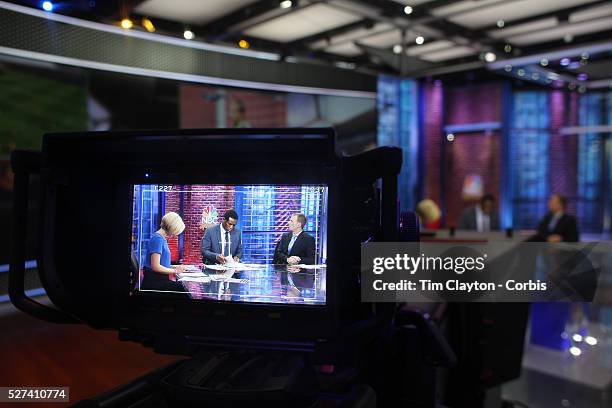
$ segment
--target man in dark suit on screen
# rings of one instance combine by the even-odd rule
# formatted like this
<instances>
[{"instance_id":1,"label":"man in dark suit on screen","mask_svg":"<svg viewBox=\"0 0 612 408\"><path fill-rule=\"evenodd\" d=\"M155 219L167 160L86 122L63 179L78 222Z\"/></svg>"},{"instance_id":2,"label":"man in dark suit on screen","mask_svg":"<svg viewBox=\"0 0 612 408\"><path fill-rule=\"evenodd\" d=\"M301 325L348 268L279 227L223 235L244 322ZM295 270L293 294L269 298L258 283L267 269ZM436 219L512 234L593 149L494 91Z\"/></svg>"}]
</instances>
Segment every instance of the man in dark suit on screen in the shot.
<instances>
[{"instance_id":1,"label":"man in dark suit on screen","mask_svg":"<svg viewBox=\"0 0 612 408\"><path fill-rule=\"evenodd\" d=\"M303 230L307 221L305 214L293 214L290 219L288 226L290 232L285 233L277 243L275 248L273 262L275 264L315 264L315 238Z\"/></svg>"},{"instance_id":2,"label":"man in dark suit on screen","mask_svg":"<svg viewBox=\"0 0 612 408\"><path fill-rule=\"evenodd\" d=\"M225 212L223 220L220 224L207 228L203 238L201 247L202 253L202 259L204 264L226 263L228 257L232 257L236 262L240 262L243 252L241 240L241 231L236 227L238 216L235 210L230 209Z\"/></svg>"}]
</instances>

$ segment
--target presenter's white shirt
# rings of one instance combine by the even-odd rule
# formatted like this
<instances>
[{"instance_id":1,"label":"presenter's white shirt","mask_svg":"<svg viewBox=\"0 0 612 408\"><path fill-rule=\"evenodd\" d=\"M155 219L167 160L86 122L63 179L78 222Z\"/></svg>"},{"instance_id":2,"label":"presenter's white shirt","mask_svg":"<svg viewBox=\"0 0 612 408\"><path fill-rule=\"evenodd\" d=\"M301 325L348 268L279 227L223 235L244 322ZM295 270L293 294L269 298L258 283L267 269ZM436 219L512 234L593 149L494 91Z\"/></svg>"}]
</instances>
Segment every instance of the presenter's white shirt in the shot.
<instances>
[{"instance_id":1,"label":"presenter's white shirt","mask_svg":"<svg viewBox=\"0 0 612 408\"><path fill-rule=\"evenodd\" d=\"M477 231L482 232L486 232L490 231L490 216L484 213L481 208L479 204L476 207L476 221Z\"/></svg>"}]
</instances>

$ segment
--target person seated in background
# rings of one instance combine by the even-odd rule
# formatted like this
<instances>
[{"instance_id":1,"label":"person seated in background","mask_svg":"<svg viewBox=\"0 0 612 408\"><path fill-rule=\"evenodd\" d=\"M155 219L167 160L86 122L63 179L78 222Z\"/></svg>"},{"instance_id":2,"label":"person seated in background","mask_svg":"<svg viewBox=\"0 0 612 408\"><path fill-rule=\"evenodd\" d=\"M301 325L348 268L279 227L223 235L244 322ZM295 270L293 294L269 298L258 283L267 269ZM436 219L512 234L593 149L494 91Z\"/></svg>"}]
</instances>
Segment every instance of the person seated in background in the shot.
<instances>
[{"instance_id":1,"label":"person seated in background","mask_svg":"<svg viewBox=\"0 0 612 408\"><path fill-rule=\"evenodd\" d=\"M481 198L479 203L475 206L465 209L461 215L459 221L457 228L463 230L472 230L480 232L485 232L499 230L499 219L498 214L495 208L495 197L491 194L484 194Z\"/></svg>"},{"instance_id":2,"label":"person seated in background","mask_svg":"<svg viewBox=\"0 0 612 408\"><path fill-rule=\"evenodd\" d=\"M224 212L223 220L220 224L206 229L201 245L203 264L226 263L226 257L232 256L234 261L239 262L243 252L241 240L241 234L240 229L236 228L238 219L238 215L235 210L231 209Z\"/></svg>"},{"instance_id":3,"label":"person seated in background","mask_svg":"<svg viewBox=\"0 0 612 408\"><path fill-rule=\"evenodd\" d=\"M418 203L415 211L418 215L420 220L421 225L426 229L439 229L441 225L441 212L437 204L431 199L424 199Z\"/></svg>"},{"instance_id":4,"label":"person seated in background","mask_svg":"<svg viewBox=\"0 0 612 408\"><path fill-rule=\"evenodd\" d=\"M529 241L540 242L578 242L579 235L576 218L570 215L565 213L567 205L567 199L563 196L556 194L551 196L548 202L549 211L538 225L537 232Z\"/></svg>"},{"instance_id":5,"label":"person seated in background","mask_svg":"<svg viewBox=\"0 0 612 408\"><path fill-rule=\"evenodd\" d=\"M273 264L287 264L291 265L300 264L315 264L315 238L303 230L307 222L307 217L303 214L298 214L293 214L290 219L288 225L289 232L282 235L275 248L273 260Z\"/></svg>"},{"instance_id":6,"label":"person seated in background","mask_svg":"<svg viewBox=\"0 0 612 408\"><path fill-rule=\"evenodd\" d=\"M168 212L162 218L160 225L160 229L153 234L148 243L147 251L144 268L144 276L140 288L147 289L169 291L184 291L183 287L180 283L170 280L170 276L184 271L183 265L171 265L171 255L168 243L169 239L182 233L185 229L185 225L180 216L174 212Z\"/></svg>"}]
</instances>

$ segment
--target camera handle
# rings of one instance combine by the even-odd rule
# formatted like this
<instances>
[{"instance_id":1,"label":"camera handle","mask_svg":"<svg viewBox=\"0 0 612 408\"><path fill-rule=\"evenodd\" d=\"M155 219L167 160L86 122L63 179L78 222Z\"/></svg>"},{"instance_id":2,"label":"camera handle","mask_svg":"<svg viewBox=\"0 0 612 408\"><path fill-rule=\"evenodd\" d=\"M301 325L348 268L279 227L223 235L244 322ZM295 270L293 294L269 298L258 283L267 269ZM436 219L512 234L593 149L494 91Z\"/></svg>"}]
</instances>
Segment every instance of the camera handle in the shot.
<instances>
[{"instance_id":1,"label":"camera handle","mask_svg":"<svg viewBox=\"0 0 612 408\"><path fill-rule=\"evenodd\" d=\"M14 192L12 225L11 256L9 268L9 296L11 301L16 308L36 318L53 323L80 323L77 319L57 309L39 303L25 294L24 278L25 268L25 257L29 199L29 181L31 175L40 174L42 165L42 153L16 150L11 154L12 167L14 174ZM42 267L39 261L38 268Z\"/></svg>"}]
</instances>

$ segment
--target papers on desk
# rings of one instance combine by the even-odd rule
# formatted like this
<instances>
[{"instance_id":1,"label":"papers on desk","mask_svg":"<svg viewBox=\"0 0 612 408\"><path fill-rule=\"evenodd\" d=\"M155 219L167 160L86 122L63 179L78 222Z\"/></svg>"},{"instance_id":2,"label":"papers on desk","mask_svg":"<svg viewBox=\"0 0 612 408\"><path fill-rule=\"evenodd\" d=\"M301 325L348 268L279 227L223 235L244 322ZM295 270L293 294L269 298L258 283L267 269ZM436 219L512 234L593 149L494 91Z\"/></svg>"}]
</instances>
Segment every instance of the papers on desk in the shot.
<instances>
[{"instance_id":1,"label":"papers on desk","mask_svg":"<svg viewBox=\"0 0 612 408\"><path fill-rule=\"evenodd\" d=\"M217 271L225 271L229 269L226 265L219 264L216 264L212 265L205 265L205 268Z\"/></svg>"},{"instance_id":2,"label":"papers on desk","mask_svg":"<svg viewBox=\"0 0 612 408\"><path fill-rule=\"evenodd\" d=\"M209 278L212 281L216 281L232 283L248 283L249 280L247 279L229 278L222 275L210 275Z\"/></svg>"},{"instance_id":3,"label":"papers on desk","mask_svg":"<svg viewBox=\"0 0 612 408\"><path fill-rule=\"evenodd\" d=\"M233 261L225 264L205 265L206 268L217 271L234 270L248 271L251 270L258 270L265 266L264 265L250 264L246 264Z\"/></svg>"},{"instance_id":4,"label":"papers on desk","mask_svg":"<svg viewBox=\"0 0 612 408\"><path fill-rule=\"evenodd\" d=\"M178 281L182 281L204 283L209 283L212 281L216 281L232 283L248 283L248 279L242 279L232 278L234 271L229 270L221 274L217 274L207 275L201 272L200 273L178 274L177 277Z\"/></svg>"},{"instance_id":5,"label":"papers on desk","mask_svg":"<svg viewBox=\"0 0 612 408\"><path fill-rule=\"evenodd\" d=\"M198 272L193 272L181 273L177 274L178 279L179 278L184 277L200 277L207 276L207 275L200 271L196 271Z\"/></svg>"},{"instance_id":6,"label":"papers on desk","mask_svg":"<svg viewBox=\"0 0 612 408\"><path fill-rule=\"evenodd\" d=\"M315 269L326 268L326 266L325 264L317 265L295 264L297 265L293 265L302 269Z\"/></svg>"},{"instance_id":7,"label":"papers on desk","mask_svg":"<svg viewBox=\"0 0 612 408\"><path fill-rule=\"evenodd\" d=\"M201 268L197 265L183 265L184 269L184 273L201 273Z\"/></svg>"}]
</instances>

